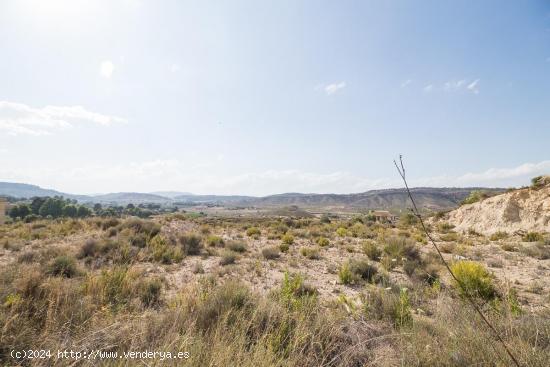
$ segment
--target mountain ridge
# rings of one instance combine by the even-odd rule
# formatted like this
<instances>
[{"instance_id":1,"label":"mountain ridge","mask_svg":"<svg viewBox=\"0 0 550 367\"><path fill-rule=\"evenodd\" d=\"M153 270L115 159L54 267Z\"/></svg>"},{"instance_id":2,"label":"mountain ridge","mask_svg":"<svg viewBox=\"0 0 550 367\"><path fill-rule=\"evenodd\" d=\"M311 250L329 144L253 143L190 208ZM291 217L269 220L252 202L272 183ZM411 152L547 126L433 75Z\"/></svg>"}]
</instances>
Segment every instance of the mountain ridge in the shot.
<instances>
[{"instance_id":1,"label":"mountain ridge","mask_svg":"<svg viewBox=\"0 0 550 367\"><path fill-rule=\"evenodd\" d=\"M35 196L61 196L79 201L84 203L89 202L108 203L117 205L131 203L186 204L192 205L201 204L242 206L275 207L287 206L316 207L376 208L381 209L404 208L408 206L408 196L405 190L401 188L379 189L359 193L341 194L322 194L290 192L259 197L242 195L196 195L188 193L182 193L175 191L159 191L151 193L127 192L119 192L94 195L79 195L64 193L56 190L40 188L40 186L20 183L0 182L0 195L22 198L29 198ZM454 208L474 190L484 190L492 192L504 191L504 189L496 188L469 187L465 188L454 187L448 188L419 187L411 189L419 206L429 209L438 210ZM165 193L166 197L160 193Z\"/></svg>"}]
</instances>

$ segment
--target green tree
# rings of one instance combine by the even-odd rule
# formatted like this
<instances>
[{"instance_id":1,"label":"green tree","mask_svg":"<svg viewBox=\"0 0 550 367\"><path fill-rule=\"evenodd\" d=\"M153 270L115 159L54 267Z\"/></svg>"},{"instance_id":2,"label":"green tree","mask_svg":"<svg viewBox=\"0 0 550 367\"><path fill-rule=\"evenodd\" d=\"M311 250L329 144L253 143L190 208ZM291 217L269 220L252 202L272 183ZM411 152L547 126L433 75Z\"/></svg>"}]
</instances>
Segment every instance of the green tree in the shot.
<instances>
[{"instance_id":1,"label":"green tree","mask_svg":"<svg viewBox=\"0 0 550 367\"><path fill-rule=\"evenodd\" d=\"M39 214L44 217L50 216L54 218L58 218L58 217L62 216L63 212L62 211L65 204L62 198L56 197L54 198L48 198L42 205L39 210Z\"/></svg>"},{"instance_id":2,"label":"green tree","mask_svg":"<svg viewBox=\"0 0 550 367\"><path fill-rule=\"evenodd\" d=\"M71 204L69 205L65 205L62 212L64 217L68 217L73 218L77 216L77 212L78 210L76 206Z\"/></svg>"},{"instance_id":3,"label":"green tree","mask_svg":"<svg viewBox=\"0 0 550 367\"><path fill-rule=\"evenodd\" d=\"M88 207L84 206L80 205L82 206L79 206L77 212L77 216L81 218L91 216L92 214L92 212Z\"/></svg>"},{"instance_id":4,"label":"green tree","mask_svg":"<svg viewBox=\"0 0 550 367\"><path fill-rule=\"evenodd\" d=\"M39 212L40 208L47 199L48 198L40 197L34 197L30 205L31 209L33 214L38 215L39 215Z\"/></svg>"}]
</instances>

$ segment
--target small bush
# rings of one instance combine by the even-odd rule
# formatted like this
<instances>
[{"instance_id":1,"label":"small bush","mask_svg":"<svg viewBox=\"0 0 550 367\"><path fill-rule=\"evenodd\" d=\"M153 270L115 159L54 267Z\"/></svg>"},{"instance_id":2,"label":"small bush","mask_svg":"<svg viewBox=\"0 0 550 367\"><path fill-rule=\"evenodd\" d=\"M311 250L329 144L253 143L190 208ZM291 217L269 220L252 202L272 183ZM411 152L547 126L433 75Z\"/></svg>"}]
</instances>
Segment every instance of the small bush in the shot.
<instances>
[{"instance_id":1,"label":"small bush","mask_svg":"<svg viewBox=\"0 0 550 367\"><path fill-rule=\"evenodd\" d=\"M139 297L143 305L147 307L152 307L158 305L160 301L162 289L162 284L160 280L155 278L156 279L151 279L141 282L138 292L139 292Z\"/></svg>"},{"instance_id":2,"label":"small bush","mask_svg":"<svg viewBox=\"0 0 550 367\"><path fill-rule=\"evenodd\" d=\"M339 279L342 284L352 284L354 281L354 277L352 272L351 271L350 267L349 262L345 262L340 268L338 273Z\"/></svg>"},{"instance_id":3,"label":"small bush","mask_svg":"<svg viewBox=\"0 0 550 367\"><path fill-rule=\"evenodd\" d=\"M537 243L533 245L529 245L522 247L520 251L524 254L531 257L535 258L539 260L543 260L550 259L550 246L546 245L542 243Z\"/></svg>"},{"instance_id":4,"label":"small bush","mask_svg":"<svg viewBox=\"0 0 550 367\"><path fill-rule=\"evenodd\" d=\"M281 243L279 246L280 251L284 253L288 252L289 248L290 248L288 244L285 243Z\"/></svg>"},{"instance_id":5,"label":"small bush","mask_svg":"<svg viewBox=\"0 0 550 367\"><path fill-rule=\"evenodd\" d=\"M323 237L319 237L317 240L317 244L322 247L326 247L330 245L330 241L327 238Z\"/></svg>"},{"instance_id":6,"label":"small bush","mask_svg":"<svg viewBox=\"0 0 550 367\"><path fill-rule=\"evenodd\" d=\"M259 237L261 234L261 232L259 228L255 227L251 227L246 230L246 232L247 236L252 237Z\"/></svg>"},{"instance_id":7,"label":"small bush","mask_svg":"<svg viewBox=\"0 0 550 367\"><path fill-rule=\"evenodd\" d=\"M442 222L437 225L438 231L442 233L446 233L453 229L455 226L450 224L446 222Z\"/></svg>"},{"instance_id":8,"label":"small bush","mask_svg":"<svg viewBox=\"0 0 550 367\"><path fill-rule=\"evenodd\" d=\"M500 240L505 239L508 237L508 232L498 231L494 233L489 237L490 241L496 241Z\"/></svg>"},{"instance_id":9,"label":"small bush","mask_svg":"<svg viewBox=\"0 0 550 367\"><path fill-rule=\"evenodd\" d=\"M501 248L505 251L512 252L516 252L520 249L519 248L517 244L507 243L503 243L501 246Z\"/></svg>"},{"instance_id":10,"label":"small bush","mask_svg":"<svg viewBox=\"0 0 550 367\"><path fill-rule=\"evenodd\" d=\"M135 247L142 248L144 248L146 246L147 242L147 237L145 234L141 233L137 233L137 234L132 235L129 239L130 244Z\"/></svg>"},{"instance_id":11,"label":"small bush","mask_svg":"<svg viewBox=\"0 0 550 367\"><path fill-rule=\"evenodd\" d=\"M349 262L351 271L355 276L359 278L370 282L372 280L373 276L377 274L378 270L375 266L370 263L367 259L354 259Z\"/></svg>"},{"instance_id":12,"label":"small bush","mask_svg":"<svg viewBox=\"0 0 550 367\"><path fill-rule=\"evenodd\" d=\"M283 236L282 237L281 239L284 244L290 245L294 243L294 236L288 233Z\"/></svg>"},{"instance_id":13,"label":"small bush","mask_svg":"<svg viewBox=\"0 0 550 367\"><path fill-rule=\"evenodd\" d=\"M523 241L526 242L536 242L541 241L543 240L543 236L541 233L535 232L527 232L522 238Z\"/></svg>"},{"instance_id":14,"label":"small bush","mask_svg":"<svg viewBox=\"0 0 550 367\"><path fill-rule=\"evenodd\" d=\"M470 192L469 196L461 202L462 205L467 204L471 204L482 200L490 196L487 192L477 190L473 190L475 191Z\"/></svg>"},{"instance_id":15,"label":"small bush","mask_svg":"<svg viewBox=\"0 0 550 367\"><path fill-rule=\"evenodd\" d=\"M246 252L247 251L247 247L245 243L243 242L235 241L231 241L233 242L229 242L226 247L230 250L235 252L242 253Z\"/></svg>"},{"instance_id":16,"label":"small bush","mask_svg":"<svg viewBox=\"0 0 550 367\"><path fill-rule=\"evenodd\" d=\"M201 237L195 234L188 234L186 235L181 235L178 240L180 244L185 255L200 255L201 251L203 248L202 241Z\"/></svg>"},{"instance_id":17,"label":"small bush","mask_svg":"<svg viewBox=\"0 0 550 367\"><path fill-rule=\"evenodd\" d=\"M171 246L168 242L162 235L157 235L150 241L149 246L152 251L153 259L164 264L169 264L176 263L180 262L183 258L183 254L181 249L175 246Z\"/></svg>"},{"instance_id":18,"label":"small bush","mask_svg":"<svg viewBox=\"0 0 550 367\"><path fill-rule=\"evenodd\" d=\"M228 250L224 251L219 262L219 264L223 266L236 263L235 262L237 257L235 253L231 251L226 251Z\"/></svg>"},{"instance_id":19,"label":"small bush","mask_svg":"<svg viewBox=\"0 0 550 367\"><path fill-rule=\"evenodd\" d=\"M97 253L99 253L100 249L100 245L98 244L97 240L93 239L88 239L81 247L80 251L78 255L79 258L94 257L95 257Z\"/></svg>"},{"instance_id":20,"label":"small bush","mask_svg":"<svg viewBox=\"0 0 550 367\"><path fill-rule=\"evenodd\" d=\"M401 289L399 295L394 294L385 290L377 290L369 293L365 302L365 312L367 317L375 319L386 320L392 322L395 327L403 327L410 326L413 320L412 318L410 302L407 290L405 289Z\"/></svg>"},{"instance_id":21,"label":"small bush","mask_svg":"<svg viewBox=\"0 0 550 367\"><path fill-rule=\"evenodd\" d=\"M340 227L336 230L336 234L340 237L344 237L347 236L347 232L346 228L342 227Z\"/></svg>"},{"instance_id":22,"label":"small bush","mask_svg":"<svg viewBox=\"0 0 550 367\"><path fill-rule=\"evenodd\" d=\"M71 278L79 274L76 262L74 258L67 256L63 255L55 258L49 266L48 273L49 274L54 276L58 276L62 277Z\"/></svg>"},{"instance_id":23,"label":"small bush","mask_svg":"<svg viewBox=\"0 0 550 367\"><path fill-rule=\"evenodd\" d=\"M120 221L116 218L107 218L101 223L101 227L104 231L112 227L115 227L119 225L120 223Z\"/></svg>"},{"instance_id":24,"label":"small bush","mask_svg":"<svg viewBox=\"0 0 550 367\"><path fill-rule=\"evenodd\" d=\"M458 234L455 232L449 232L440 236L440 238L442 241L449 242L457 241L458 239Z\"/></svg>"},{"instance_id":25,"label":"small bush","mask_svg":"<svg viewBox=\"0 0 550 367\"><path fill-rule=\"evenodd\" d=\"M462 296L468 295L478 297L487 300L493 300L496 296L496 292L491 274L487 271L483 265L472 261L460 261L451 265L451 269L455 275L460 284L456 284L459 292Z\"/></svg>"},{"instance_id":26,"label":"small bush","mask_svg":"<svg viewBox=\"0 0 550 367\"><path fill-rule=\"evenodd\" d=\"M263 257L268 260L280 258L279 248L274 246L270 247L266 247L261 250Z\"/></svg>"},{"instance_id":27,"label":"small bush","mask_svg":"<svg viewBox=\"0 0 550 367\"><path fill-rule=\"evenodd\" d=\"M550 176L538 176L531 179L531 187L534 189L539 189L550 183Z\"/></svg>"},{"instance_id":28,"label":"small bush","mask_svg":"<svg viewBox=\"0 0 550 367\"><path fill-rule=\"evenodd\" d=\"M145 234L148 238L152 238L160 233L160 225L151 221L144 220L140 219L130 219L122 223L118 226L122 229L127 228L131 229L135 233L141 233Z\"/></svg>"},{"instance_id":29,"label":"small bush","mask_svg":"<svg viewBox=\"0 0 550 367\"><path fill-rule=\"evenodd\" d=\"M316 260L321 258L319 252L320 251L316 248L310 247L302 247L300 250L301 255L307 258L312 260Z\"/></svg>"},{"instance_id":30,"label":"small bush","mask_svg":"<svg viewBox=\"0 0 550 367\"><path fill-rule=\"evenodd\" d=\"M379 261L382 254L382 250L378 247L376 243L372 241L365 241L362 246L363 253L370 259L374 261Z\"/></svg>"},{"instance_id":31,"label":"small bush","mask_svg":"<svg viewBox=\"0 0 550 367\"><path fill-rule=\"evenodd\" d=\"M211 235L209 236L208 236L206 241L209 247L224 247L224 239L219 236Z\"/></svg>"}]
</instances>

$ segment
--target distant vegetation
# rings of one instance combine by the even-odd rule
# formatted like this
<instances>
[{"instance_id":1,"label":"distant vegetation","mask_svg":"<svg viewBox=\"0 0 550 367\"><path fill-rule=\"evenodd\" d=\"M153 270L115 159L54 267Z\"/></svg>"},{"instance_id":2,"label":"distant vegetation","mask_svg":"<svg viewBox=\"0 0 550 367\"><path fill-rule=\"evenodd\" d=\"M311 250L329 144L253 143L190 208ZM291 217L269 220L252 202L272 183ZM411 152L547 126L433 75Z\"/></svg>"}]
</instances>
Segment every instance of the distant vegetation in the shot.
<instances>
[{"instance_id":1,"label":"distant vegetation","mask_svg":"<svg viewBox=\"0 0 550 367\"><path fill-rule=\"evenodd\" d=\"M464 199L461 203L462 205L467 204L471 204L482 200L487 198L491 196L488 192L479 190L475 190L470 193L468 197Z\"/></svg>"},{"instance_id":2,"label":"distant vegetation","mask_svg":"<svg viewBox=\"0 0 550 367\"><path fill-rule=\"evenodd\" d=\"M142 218L147 218L155 214L166 212L172 212L176 210L175 208L164 208L158 204L141 204L137 206L133 204L129 204L125 206L110 206L104 207L100 204L96 204L92 206L78 204L76 200L72 199L66 199L59 196L53 197L36 197L29 200L21 200L10 208L7 215L14 220L22 220L26 222L31 222L43 218L84 218L92 216L111 217L119 217L123 215L136 216Z\"/></svg>"}]
</instances>

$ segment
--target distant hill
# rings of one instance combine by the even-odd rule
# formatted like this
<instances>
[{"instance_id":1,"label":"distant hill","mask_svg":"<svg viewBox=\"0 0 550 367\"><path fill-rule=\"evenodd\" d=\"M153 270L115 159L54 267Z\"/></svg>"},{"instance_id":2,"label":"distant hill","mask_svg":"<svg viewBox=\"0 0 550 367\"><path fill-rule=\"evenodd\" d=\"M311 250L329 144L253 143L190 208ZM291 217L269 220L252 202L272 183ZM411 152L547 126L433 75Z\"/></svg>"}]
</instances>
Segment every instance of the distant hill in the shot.
<instances>
[{"instance_id":1,"label":"distant hill","mask_svg":"<svg viewBox=\"0 0 550 367\"><path fill-rule=\"evenodd\" d=\"M149 194L157 195L173 199L174 198L178 196L193 196L193 194L188 192L170 191L154 191L156 192L152 192Z\"/></svg>"},{"instance_id":2,"label":"distant hill","mask_svg":"<svg viewBox=\"0 0 550 367\"><path fill-rule=\"evenodd\" d=\"M0 195L13 197L18 198L45 197L62 196L66 198L75 199L80 201L84 201L91 198L85 195L75 195L64 193L54 190L48 189L44 189L38 186L34 185L20 183L0 182Z\"/></svg>"},{"instance_id":3,"label":"distant hill","mask_svg":"<svg viewBox=\"0 0 550 367\"><path fill-rule=\"evenodd\" d=\"M295 206L305 208L319 208L324 207L366 209L402 209L410 206L406 191L402 189L373 190L361 193L349 194L312 194L288 193L259 197L236 195L195 195L187 193L164 191L153 193L137 193L129 192L111 193L99 195L74 195L27 184L0 182L0 195L22 198L29 198L35 196L61 196L77 200L81 202L89 202L121 205L131 203L137 204L146 203L171 204L177 203L198 204L213 204L233 206L276 207L288 207ZM413 188L412 191L418 206L425 209L436 210L451 209L457 207L473 190L484 190L492 192L505 191L501 189L472 188Z\"/></svg>"},{"instance_id":4,"label":"distant hill","mask_svg":"<svg viewBox=\"0 0 550 367\"><path fill-rule=\"evenodd\" d=\"M259 206L285 206L294 205L302 207L314 207L331 206L338 207L378 209L393 209L410 207L410 202L407 194L404 189L385 189L383 190L373 190L362 193L350 194L302 194L294 193L274 195L268 196L254 200L251 204ZM454 208L474 190L503 191L503 189L469 188L413 188L411 190L418 206L426 209L435 210L440 210Z\"/></svg>"}]
</instances>

